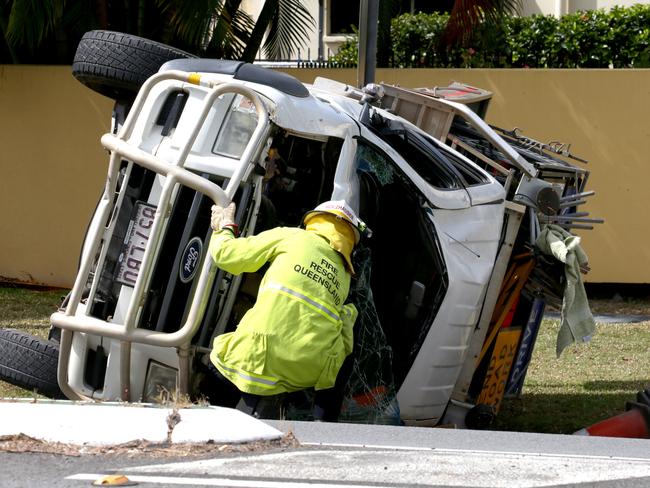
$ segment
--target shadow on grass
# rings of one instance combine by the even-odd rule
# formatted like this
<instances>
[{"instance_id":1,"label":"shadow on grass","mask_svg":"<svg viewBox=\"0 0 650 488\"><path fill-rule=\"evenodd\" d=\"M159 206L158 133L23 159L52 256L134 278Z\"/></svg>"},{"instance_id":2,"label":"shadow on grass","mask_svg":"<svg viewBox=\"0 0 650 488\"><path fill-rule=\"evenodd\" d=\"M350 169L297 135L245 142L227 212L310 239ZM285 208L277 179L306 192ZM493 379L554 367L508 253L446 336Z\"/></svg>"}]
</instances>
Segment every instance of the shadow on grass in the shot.
<instances>
[{"instance_id":1,"label":"shadow on grass","mask_svg":"<svg viewBox=\"0 0 650 488\"><path fill-rule=\"evenodd\" d=\"M582 387L587 390L596 391L616 391L645 390L646 388L650 388L650 374L644 381L643 379L632 381L605 381L601 380L587 381L582 383ZM637 387L640 383L641 387Z\"/></svg>"},{"instance_id":2,"label":"shadow on grass","mask_svg":"<svg viewBox=\"0 0 650 488\"><path fill-rule=\"evenodd\" d=\"M610 417L624 412L627 401L635 401L637 391L647 388L649 385L638 382L609 382L605 381L603 385L620 391L615 393L605 392L601 389L598 393L590 394L525 394L518 398L508 398L503 401L499 414L490 429L502 431L535 432L542 433L571 434L578 430ZM627 391L622 389L621 385L627 383Z\"/></svg>"}]
</instances>

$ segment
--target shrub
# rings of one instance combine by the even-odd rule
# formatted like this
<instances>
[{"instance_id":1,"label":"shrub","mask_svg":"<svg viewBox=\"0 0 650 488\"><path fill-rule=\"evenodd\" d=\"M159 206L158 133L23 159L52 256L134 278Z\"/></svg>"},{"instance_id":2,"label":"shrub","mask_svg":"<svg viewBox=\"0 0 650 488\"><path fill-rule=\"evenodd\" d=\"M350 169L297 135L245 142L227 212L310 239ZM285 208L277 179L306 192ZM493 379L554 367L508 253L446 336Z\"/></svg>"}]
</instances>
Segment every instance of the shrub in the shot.
<instances>
[{"instance_id":1,"label":"shrub","mask_svg":"<svg viewBox=\"0 0 650 488\"><path fill-rule=\"evenodd\" d=\"M506 17L499 23L483 24L475 31L469 44L465 47L457 46L442 47L441 37L448 20L448 14L404 14L391 21L392 67L520 67L543 68L622 68L650 66L650 5L637 5L630 7L614 7L608 12L601 10L582 11L566 15L559 19L552 16L536 15L525 17ZM347 65L357 62L356 37L351 37L332 60Z\"/></svg>"}]
</instances>

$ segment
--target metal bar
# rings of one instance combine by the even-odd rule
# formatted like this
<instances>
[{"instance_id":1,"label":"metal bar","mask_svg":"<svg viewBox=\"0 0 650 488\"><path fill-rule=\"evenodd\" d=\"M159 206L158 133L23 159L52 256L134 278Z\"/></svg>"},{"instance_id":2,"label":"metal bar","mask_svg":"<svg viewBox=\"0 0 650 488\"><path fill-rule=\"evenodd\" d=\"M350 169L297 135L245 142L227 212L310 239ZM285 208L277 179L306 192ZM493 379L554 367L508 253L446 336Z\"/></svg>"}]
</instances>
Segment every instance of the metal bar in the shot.
<instances>
[{"instance_id":1,"label":"metal bar","mask_svg":"<svg viewBox=\"0 0 650 488\"><path fill-rule=\"evenodd\" d=\"M375 78L377 34L377 29L379 5L379 0L361 0L359 6L358 64L357 73L357 87L363 87L374 82Z\"/></svg>"},{"instance_id":2,"label":"metal bar","mask_svg":"<svg viewBox=\"0 0 650 488\"><path fill-rule=\"evenodd\" d=\"M535 210L531 207L528 208L529 220L529 241L532 245L536 242L538 235L539 221Z\"/></svg>"},{"instance_id":3,"label":"metal bar","mask_svg":"<svg viewBox=\"0 0 650 488\"><path fill-rule=\"evenodd\" d=\"M594 228L593 226L581 224L574 224L560 223L556 225L558 225L563 228L566 229L576 229L593 230Z\"/></svg>"},{"instance_id":4,"label":"metal bar","mask_svg":"<svg viewBox=\"0 0 650 488\"><path fill-rule=\"evenodd\" d=\"M190 354L189 350L191 344L188 340L187 342L178 347L179 369L179 376L178 389L180 395L188 395L190 391L189 384L190 362Z\"/></svg>"},{"instance_id":5,"label":"metal bar","mask_svg":"<svg viewBox=\"0 0 650 488\"><path fill-rule=\"evenodd\" d=\"M459 146L490 166L495 169L499 172L504 175L509 175L509 170L500 165L457 137L451 134L448 138L455 144Z\"/></svg>"},{"instance_id":6,"label":"metal bar","mask_svg":"<svg viewBox=\"0 0 650 488\"><path fill-rule=\"evenodd\" d=\"M62 328L59 346L60 348L57 369L57 382L63 394L70 400L90 400L90 398L80 395L71 388L68 384L68 368L73 336L73 332Z\"/></svg>"},{"instance_id":7,"label":"metal bar","mask_svg":"<svg viewBox=\"0 0 650 488\"><path fill-rule=\"evenodd\" d=\"M557 216L548 217L547 221L556 222L569 222L590 223L604 223L604 219L598 219L579 217L570 217L561 216L557 215Z\"/></svg>"},{"instance_id":8,"label":"metal bar","mask_svg":"<svg viewBox=\"0 0 650 488\"><path fill-rule=\"evenodd\" d=\"M71 293L69 302L65 312L68 316L75 314L83 293L94 258L103 235L103 226L99 225L95 233L92 237L91 245L82 258ZM117 175L119 171L119 159L117 154L112 154L109 160L109 169L103 195L98 206L97 213L100 222L106 222L111 211L112 203L117 182Z\"/></svg>"},{"instance_id":9,"label":"metal bar","mask_svg":"<svg viewBox=\"0 0 650 488\"><path fill-rule=\"evenodd\" d=\"M159 82L169 80L174 80L196 84L192 76L195 74L177 70L170 70L155 74L146 80L141 87L131 108L127 117L118 134L119 139L126 139L130 136L146 100L152 88Z\"/></svg>"},{"instance_id":10,"label":"metal bar","mask_svg":"<svg viewBox=\"0 0 650 488\"><path fill-rule=\"evenodd\" d=\"M589 215L589 212L576 212L572 213L564 213L558 216L560 217L570 219L568 218L581 217L585 217Z\"/></svg>"},{"instance_id":11,"label":"metal bar","mask_svg":"<svg viewBox=\"0 0 650 488\"><path fill-rule=\"evenodd\" d=\"M586 200L571 200L564 202L559 205L559 208L567 208L581 205L586 203Z\"/></svg>"},{"instance_id":12,"label":"metal bar","mask_svg":"<svg viewBox=\"0 0 650 488\"><path fill-rule=\"evenodd\" d=\"M565 202L582 199L591 196L595 195L595 191L586 191L586 192L571 194L573 195L568 195L561 197L560 201L564 203Z\"/></svg>"},{"instance_id":13,"label":"metal bar","mask_svg":"<svg viewBox=\"0 0 650 488\"><path fill-rule=\"evenodd\" d=\"M120 344L120 366L119 370L120 388L120 399L125 402L130 402L130 381L131 359L131 343L123 340Z\"/></svg>"},{"instance_id":14,"label":"metal bar","mask_svg":"<svg viewBox=\"0 0 650 488\"><path fill-rule=\"evenodd\" d=\"M440 102L448 105L454 108L458 114L470 123L474 129L484 136L487 140L501 151L509 160L529 177L532 178L536 177L538 172L534 165L525 160L521 155L501 138L491 127L466 105L442 99L436 99Z\"/></svg>"},{"instance_id":15,"label":"metal bar","mask_svg":"<svg viewBox=\"0 0 650 488\"><path fill-rule=\"evenodd\" d=\"M71 302L64 313L58 312L52 315L52 323L59 328L100 335L128 342L135 342L165 347L177 347L189 342L199 324L216 269L212 259L205 257L192 303L186 321L179 330L173 333L156 332L134 328L135 319L146 280L148 263L152 261L151 251L156 244L156 236L161 230L161 223L168 204L173 186L178 182L206 195L220 205L227 205L231 199L227 192L234 194L250 162L254 152L258 150L265 135L268 122L268 113L259 96L249 88L231 85L220 85L209 94L202 116L210 111L206 107L220 95L227 92L239 93L250 98L256 107L258 122L255 130L226 191L215 184L177 165L173 165L122 140L132 132L135 117L128 119L117 137L109 133L102 137L102 144L112 152L109 176L105 191L106 204L101 216L106 219L111 198L114 192L117 170L123 157L157 173L168 176L157 212L149 243L124 324L106 322L86 315L78 316L74 315L89 273L93 258L102 233L97 232L93 239L93 246L84 259L71 295ZM146 82L135 103L130 115L142 109L145 95L154 83L166 79L188 80L188 74L183 72L167 72L162 76L155 75ZM177 163L182 164L202 123L198 122L189 138Z\"/></svg>"},{"instance_id":16,"label":"metal bar","mask_svg":"<svg viewBox=\"0 0 650 488\"><path fill-rule=\"evenodd\" d=\"M111 134L105 134L101 139L102 145L117 156L121 156L157 173L162 174L168 177L172 177L181 184L204 194L220 205L227 205L229 201L223 189L214 183L202 177L183 168L171 165L167 162L126 142Z\"/></svg>"}]
</instances>

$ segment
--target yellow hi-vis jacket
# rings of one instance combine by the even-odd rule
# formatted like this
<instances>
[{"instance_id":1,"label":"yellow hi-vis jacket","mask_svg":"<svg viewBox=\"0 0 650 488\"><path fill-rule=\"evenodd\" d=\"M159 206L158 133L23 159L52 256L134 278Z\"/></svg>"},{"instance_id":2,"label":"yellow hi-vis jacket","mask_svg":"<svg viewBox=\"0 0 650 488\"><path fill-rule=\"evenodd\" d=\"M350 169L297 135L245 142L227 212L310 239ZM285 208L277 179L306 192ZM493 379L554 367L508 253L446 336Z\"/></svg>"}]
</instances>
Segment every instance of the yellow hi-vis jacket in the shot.
<instances>
[{"instance_id":1,"label":"yellow hi-vis jacket","mask_svg":"<svg viewBox=\"0 0 650 488\"><path fill-rule=\"evenodd\" d=\"M243 392L260 395L271 395L313 387L318 390L333 387L339 370L346 356L353 351L353 326L358 312L353 304L344 304L349 292L350 274L346 270L343 257L333 249L325 238L314 232L301 229L280 227L263 232L256 236L235 239L230 231L213 232L209 248L210 254L219 267L229 273L255 272L267 262L271 263L261 282L255 305L246 313L234 332L223 334L215 338L210 358L219 371Z\"/></svg>"}]
</instances>

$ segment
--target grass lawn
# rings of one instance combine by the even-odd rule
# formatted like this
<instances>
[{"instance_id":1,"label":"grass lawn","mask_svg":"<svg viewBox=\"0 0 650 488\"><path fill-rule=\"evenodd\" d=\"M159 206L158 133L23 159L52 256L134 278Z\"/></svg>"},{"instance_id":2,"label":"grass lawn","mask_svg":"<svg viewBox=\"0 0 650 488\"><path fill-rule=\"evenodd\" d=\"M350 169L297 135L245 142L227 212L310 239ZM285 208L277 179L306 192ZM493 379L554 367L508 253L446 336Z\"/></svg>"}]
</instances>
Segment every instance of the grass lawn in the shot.
<instances>
[{"instance_id":1,"label":"grass lawn","mask_svg":"<svg viewBox=\"0 0 650 488\"><path fill-rule=\"evenodd\" d=\"M556 433L572 433L584 427L624 411L626 401L634 401L638 391L650 387L650 322L627 324L598 324L596 333L590 343L570 346L556 359L555 344L560 322L545 320L542 324L531 361L521 397L505 400L493 428L499 430Z\"/></svg>"},{"instance_id":2,"label":"grass lawn","mask_svg":"<svg viewBox=\"0 0 650 488\"><path fill-rule=\"evenodd\" d=\"M589 344L569 346L558 359L555 355L555 342L559 326L559 321L544 320L540 330L521 398L505 399L492 429L501 430L554 433L570 433L625 410L625 401L633 401L637 391L650 387L650 322L630 324L599 324L597 333ZM49 325L49 315L57 308L66 290L38 291L0 286L0 327L20 329L46 338ZM594 313L648 313L648 302L616 303L599 302L592 304ZM0 381L0 397L30 396L33 394Z\"/></svg>"}]
</instances>

